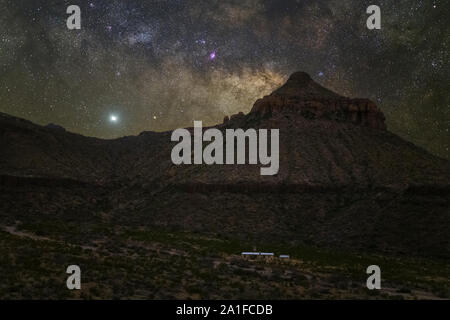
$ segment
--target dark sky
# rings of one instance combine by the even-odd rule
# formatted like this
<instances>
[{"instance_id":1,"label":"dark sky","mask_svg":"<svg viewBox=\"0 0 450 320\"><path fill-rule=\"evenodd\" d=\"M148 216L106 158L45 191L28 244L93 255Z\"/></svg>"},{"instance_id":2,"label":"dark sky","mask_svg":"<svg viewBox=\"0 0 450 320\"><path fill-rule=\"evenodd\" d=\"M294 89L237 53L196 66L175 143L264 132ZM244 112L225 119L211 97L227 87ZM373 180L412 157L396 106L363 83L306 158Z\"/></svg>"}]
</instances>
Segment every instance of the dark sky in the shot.
<instances>
[{"instance_id":1,"label":"dark sky","mask_svg":"<svg viewBox=\"0 0 450 320\"><path fill-rule=\"evenodd\" d=\"M450 68L449 64L450 32L450 0L397 0L375 1L353 0L299 0L295 1L263 0L164 0L155 1L133 0L52 1L46 0L0 0L0 110L41 124L56 123L73 132L106 138L137 134L145 130L162 131L192 125L192 120L203 120L208 126L220 122L224 116L241 111L248 112L256 99L268 94L287 79L293 71L306 71L319 83L343 95L370 98L381 107L386 116L388 129L442 157L450 158ZM78 4L82 11L82 30L68 30L66 26L66 7L71 4ZM366 26L366 8L371 4L380 5L382 12L382 30L368 30Z\"/></svg>"}]
</instances>

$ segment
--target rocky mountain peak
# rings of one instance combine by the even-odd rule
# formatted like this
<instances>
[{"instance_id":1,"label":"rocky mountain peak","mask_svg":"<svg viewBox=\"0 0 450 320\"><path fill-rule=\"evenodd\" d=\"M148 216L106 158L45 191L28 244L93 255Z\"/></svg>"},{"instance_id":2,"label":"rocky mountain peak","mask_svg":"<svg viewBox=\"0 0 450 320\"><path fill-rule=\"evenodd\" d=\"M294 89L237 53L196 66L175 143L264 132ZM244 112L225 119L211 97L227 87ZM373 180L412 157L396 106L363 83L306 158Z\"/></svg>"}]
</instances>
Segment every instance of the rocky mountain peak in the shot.
<instances>
[{"instance_id":1,"label":"rocky mountain peak","mask_svg":"<svg viewBox=\"0 0 450 320\"><path fill-rule=\"evenodd\" d=\"M342 99L343 97L321 86L312 80L308 73L302 72L295 72L290 76L285 84L281 87L273 92L270 96L280 96L288 98L293 98L305 100L324 99Z\"/></svg>"},{"instance_id":2,"label":"rocky mountain peak","mask_svg":"<svg viewBox=\"0 0 450 320\"><path fill-rule=\"evenodd\" d=\"M327 119L332 121L345 122L350 122L356 125L364 126L378 129L385 130L386 126L384 122L385 118L381 110L377 107L375 103L367 99L351 99L340 95L324 87L317 83L305 72L295 72L289 78L285 84L269 95L256 101L250 113L256 113L263 116L270 116L275 113L284 112L296 113L308 119Z\"/></svg>"}]
</instances>

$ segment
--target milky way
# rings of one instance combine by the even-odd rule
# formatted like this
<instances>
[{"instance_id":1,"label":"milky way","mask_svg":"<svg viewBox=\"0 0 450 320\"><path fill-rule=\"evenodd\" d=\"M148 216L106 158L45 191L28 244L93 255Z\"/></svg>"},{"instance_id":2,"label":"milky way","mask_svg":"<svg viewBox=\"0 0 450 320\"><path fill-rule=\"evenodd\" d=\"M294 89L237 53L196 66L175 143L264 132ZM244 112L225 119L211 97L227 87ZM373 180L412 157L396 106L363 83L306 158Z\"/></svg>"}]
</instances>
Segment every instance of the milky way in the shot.
<instances>
[{"instance_id":1,"label":"milky way","mask_svg":"<svg viewBox=\"0 0 450 320\"><path fill-rule=\"evenodd\" d=\"M273 1L253 0L225 1L204 0L142 1L138 0L116 1L24 1L0 0L0 110L41 124L56 123L71 131L86 135L108 138L137 134L145 130L163 131L191 125L193 120L202 120L206 126L223 121L223 117L240 111L248 112L256 99L268 94L284 82L291 73L299 70L307 72L319 83L345 96L370 98L383 109L390 130L438 155L449 158L450 136L450 69L449 62L450 28L449 24L450 6L448 1L425 1L403 0L390 1L334 0ZM366 8L373 3L379 5L382 13L382 30L368 30L366 26ZM66 26L66 8L73 3L81 7L82 30L68 30Z\"/></svg>"}]
</instances>

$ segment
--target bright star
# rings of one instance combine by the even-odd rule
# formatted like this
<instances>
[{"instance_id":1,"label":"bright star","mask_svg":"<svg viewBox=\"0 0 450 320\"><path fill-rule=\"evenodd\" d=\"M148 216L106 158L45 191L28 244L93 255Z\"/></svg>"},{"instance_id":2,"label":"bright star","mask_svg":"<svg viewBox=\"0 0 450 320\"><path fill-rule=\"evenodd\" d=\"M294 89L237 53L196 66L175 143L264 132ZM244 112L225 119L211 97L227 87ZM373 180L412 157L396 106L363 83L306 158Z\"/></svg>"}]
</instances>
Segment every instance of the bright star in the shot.
<instances>
[{"instance_id":1,"label":"bright star","mask_svg":"<svg viewBox=\"0 0 450 320\"><path fill-rule=\"evenodd\" d=\"M116 123L117 121L118 123L118 117L115 115L110 115L110 122Z\"/></svg>"}]
</instances>

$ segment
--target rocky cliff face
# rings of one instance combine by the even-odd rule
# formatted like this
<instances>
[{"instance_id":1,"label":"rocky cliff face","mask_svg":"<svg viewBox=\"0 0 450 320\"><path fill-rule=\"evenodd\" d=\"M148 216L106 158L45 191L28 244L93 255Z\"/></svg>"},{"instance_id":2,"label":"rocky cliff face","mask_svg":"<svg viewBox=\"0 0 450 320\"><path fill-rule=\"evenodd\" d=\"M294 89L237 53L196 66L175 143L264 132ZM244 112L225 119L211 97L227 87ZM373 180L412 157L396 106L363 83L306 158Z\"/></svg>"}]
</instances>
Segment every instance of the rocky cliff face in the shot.
<instances>
[{"instance_id":1,"label":"rocky cliff face","mask_svg":"<svg viewBox=\"0 0 450 320\"><path fill-rule=\"evenodd\" d=\"M313 81L308 74L302 72L298 72L291 75L286 84L271 94L263 98L256 101L250 113L257 113L264 117L281 112L292 112L297 113L308 119L327 119L340 122L349 122L358 125L382 130L386 130L385 118L380 109L371 101L367 99L352 99L341 96L321 86Z\"/></svg>"}]
</instances>

